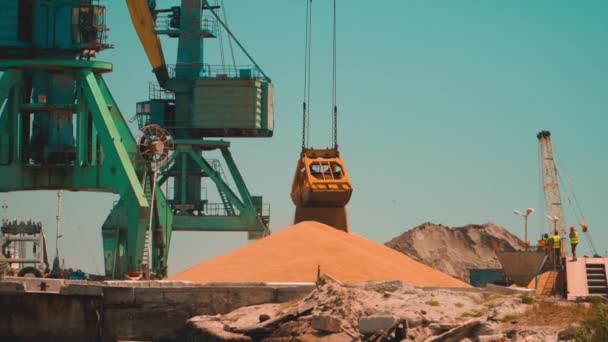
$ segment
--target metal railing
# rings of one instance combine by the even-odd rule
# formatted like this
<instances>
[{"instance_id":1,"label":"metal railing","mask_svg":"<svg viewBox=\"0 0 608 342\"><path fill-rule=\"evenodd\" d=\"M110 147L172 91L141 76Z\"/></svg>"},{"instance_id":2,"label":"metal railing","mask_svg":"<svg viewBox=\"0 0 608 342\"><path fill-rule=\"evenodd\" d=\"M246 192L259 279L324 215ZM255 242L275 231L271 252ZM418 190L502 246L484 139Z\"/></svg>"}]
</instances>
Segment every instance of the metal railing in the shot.
<instances>
[{"instance_id":1,"label":"metal railing","mask_svg":"<svg viewBox=\"0 0 608 342\"><path fill-rule=\"evenodd\" d=\"M207 203L204 209L203 214L207 216L230 216L227 211L225 205L222 203ZM235 215L238 216L239 214L238 209L234 207Z\"/></svg>"},{"instance_id":2,"label":"metal railing","mask_svg":"<svg viewBox=\"0 0 608 342\"><path fill-rule=\"evenodd\" d=\"M148 96L150 100L171 100L175 99L175 94L171 91L165 89L161 87L158 83L150 82L149 85L149 94Z\"/></svg>"},{"instance_id":3,"label":"metal railing","mask_svg":"<svg viewBox=\"0 0 608 342\"><path fill-rule=\"evenodd\" d=\"M199 73L201 77L207 78L230 79L264 79L264 77L260 70L253 65L212 65L201 63L195 63L193 64L186 64L174 65L176 64L167 65L168 71L170 78L176 78L176 71L178 67L191 68L199 68L200 72Z\"/></svg>"},{"instance_id":4,"label":"metal railing","mask_svg":"<svg viewBox=\"0 0 608 342\"><path fill-rule=\"evenodd\" d=\"M167 31L162 33L168 33L175 30L175 34L179 34L180 19L175 18L172 12L160 12L157 16L155 26L156 31ZM203 33L207 32L213 35L218 32L219 26L217 20L212 16L208 15L204 15L201 19L200 25L200 29Z\"/></svg>"},{"instance_id":5,"label":"metal railing","mask_svg":"<svg viewBox=\"0 0 608 342\"><path fill-rule=\"evenodd\" d=\"M262 210L260 214L261 217L270 217L270 211L271 207L270 203L263 203L262 208Z\"/></svg>"}]
</instances>

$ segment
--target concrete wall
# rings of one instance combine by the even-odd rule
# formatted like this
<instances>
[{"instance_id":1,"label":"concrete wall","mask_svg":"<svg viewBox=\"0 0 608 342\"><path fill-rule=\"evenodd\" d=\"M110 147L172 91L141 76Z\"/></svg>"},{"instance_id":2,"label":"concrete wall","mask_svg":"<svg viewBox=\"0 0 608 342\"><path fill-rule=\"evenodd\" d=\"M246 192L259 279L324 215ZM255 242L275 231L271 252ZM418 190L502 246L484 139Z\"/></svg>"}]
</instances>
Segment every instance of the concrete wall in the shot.
<instances>
[{"instance_id":1,"label":"concrete wall","mask_svg":"<svg viewBox=\"0 0 608 342\"><path fill-rule=\"evenodd\" d=\"M61 281L61 284L53 282L47 291L40 291L40 279L32 279L12 278L0 283L0 341L8 340L35 341L115 341L119 339L128 340L157 340L183 327L187 319L197 315L226 313L242 306L290 301L311 291L314 286L307 284L289 285L239 284L197 285L180 282L113 282L89 284L82 282Z\"/></svg>"},{"instance_id":2,"label":"concrete wall","mask_svg":"<svg viewBox=\"0 0 608 342\"><path fill-rule=\"evenodd\" d=\"M585 298L590 295L587 280L587 275L586 264L604 264L605 269L608 271L608 258L590 258L580 257L575 261L569 258L566 263L567 298L569 300L575 300L578 298ZM607 274L607 283L608 281L608 272Z\"/></svg>"}]
</instances>

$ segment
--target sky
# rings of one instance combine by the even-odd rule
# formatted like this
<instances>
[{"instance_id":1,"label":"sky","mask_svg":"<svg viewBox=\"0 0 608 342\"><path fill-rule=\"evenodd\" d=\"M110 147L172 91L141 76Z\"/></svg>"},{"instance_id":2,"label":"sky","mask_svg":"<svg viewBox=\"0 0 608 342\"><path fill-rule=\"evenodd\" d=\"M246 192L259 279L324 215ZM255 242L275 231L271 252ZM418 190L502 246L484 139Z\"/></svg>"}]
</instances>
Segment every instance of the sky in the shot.
<instances>
[{"instance_id":1,"label":"sky","mask_svg":"<svg viewBox=\"0 0 608 342\"><path fill-rule=\"evenodd\" d=\"M339 145L353 183L354 192L348 208L351 231L382 243L426 221L452 226L490 222L502 225L523 239L523 219L512 214L513 209L537 208L530 220L529 234L531 241L545 231L538 144L535 134L542 130L551 130L561 176L570 180L601 255L608 250L608 219L605 214L608 190L608 145L603 135L608 126L608 3L604 1L571 2L562 0L460 1L377 0L373 3L338 0L338 69ZM271 206L271 229L274 233L292 224L294 208L289 196L294 169L300 152L304 62L305 0L224 0L231 29L275 84L275 135L269 139L232 139L232 152L252 194L262 195ZM105 77L125 118L134 115L136 101L148 99L148 83L155 79L134 31L124 1L110 1L107 9L110 40L115 49L100 52L98 59L114 63L114 72ZM66 265L99 274L103 269L100 227L118 196L105 194L64 193L60 245ZM313 147L328 147L331 141L331 1L313 1L311 140ZM171 274L247 244L246 233L177 233L173 237L168 267ZM51 233L55 233L56 192L0 194L0 203L8 204L8 216L41 220ZM167 61L174 64L177 44L174 40L162 39ZM209 64L219 64L217 40L207 45ZM568 224L576 223L569 206L565 207ZM583 237L578 252L591 253ZM176 1L158 1L159 7L174 5ZM237 64L248 64L240 53Z\"/></svg>"}]
</instances>

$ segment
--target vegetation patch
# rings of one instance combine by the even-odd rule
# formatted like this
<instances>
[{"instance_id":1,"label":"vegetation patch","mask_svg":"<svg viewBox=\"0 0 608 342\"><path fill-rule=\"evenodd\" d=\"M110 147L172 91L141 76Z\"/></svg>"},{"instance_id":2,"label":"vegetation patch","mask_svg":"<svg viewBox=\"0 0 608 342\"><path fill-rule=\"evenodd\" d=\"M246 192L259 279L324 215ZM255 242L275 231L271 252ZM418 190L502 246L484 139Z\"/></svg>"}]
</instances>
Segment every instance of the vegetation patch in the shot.
<instances>
[{"instance_id":1,"label":"vegetation patch","mask_svg":"<svg viewBox=\"0 0 608 342\"><path fill-rule=\"evenodd\" d=\"M598 302L594 302L590 313L580 329L575 336L575 341L586 342L593 342L608 341L608 306Z\"/></svg>"},{"instance_id":2,"label":"vegetation patch","mask_svg":"<svg viewBox=\"0 0 608 342\"><path fill-rule=\"evenodd\" d=\"M440 302L436 300L430 300L424 303L427 305L432 306L440 306Z\"/></svg>"},{"instance_id":3,"label":"vegetation patch","mask_svg":"<svg viewBox=\"0 0 608 342\"><path fill-rule=\"evenodd\" d=\"M534 303L534 298L527 295L522 295L518 298L520 298L523 304L530 305Z\"/></svg>"},{"instance_id":4,"label":"vegetation patch","mask_svg":"<svg viewBox=\"0 0 608 342\"><path fill-rule=\"evenodd\" d=\"M478 310L471 310L466 312L465 311L462 315L461 313L461 317L471 317L475 318L480 317L484 315L484 311Z\"/></svg>"},{"instance_id":5,"label":"vegetation patch","mask_svg":"<svg viewBox=\"0 0 608 342\"><path fill-rule=\"evenodd\" d=\"M504 316L500 319L501 322L506 323L516 320L518 316L514 314L508 314Z\"/></svg>"},{"instance_id":6,"label":"vegetation patch","mask_svg":"<svg viewBox=\"0 0 608 342\"><path fill-rule=\"evenodd\" d=\"M566 303L562 302L544 301L537 300L535 303L531 304L529 309L518 317L518 320L523 323L527 323L539 326L557 326L566 325L570 323L581 323L587 319L590 315L592 310L591 308L582 304Z\"/></svg>"}]
</instances>

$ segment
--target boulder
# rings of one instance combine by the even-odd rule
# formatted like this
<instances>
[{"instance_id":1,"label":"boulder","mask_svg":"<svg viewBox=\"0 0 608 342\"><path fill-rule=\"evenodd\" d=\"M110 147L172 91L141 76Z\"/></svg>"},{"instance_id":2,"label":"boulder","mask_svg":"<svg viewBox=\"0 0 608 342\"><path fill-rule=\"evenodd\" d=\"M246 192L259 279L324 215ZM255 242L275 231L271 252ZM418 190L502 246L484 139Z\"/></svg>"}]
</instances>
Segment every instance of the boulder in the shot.
<instances>
[{"instance_id":1,"label":"boulder","mask_svg":"<svg viewBox=\"0 0 608 342\"><path fill-rule=\"evenodd\" d=\"M497 324L495 324L488 322L483 322L476 328L474 334L480 336L491 335L495 335L497 332L496 328Z\"/></svg>"},{"instance_id":2,"label":"boulder","mask_svg":"<svg viewBox=\"0 0 608 342\"><path fill-rule=\"evenodd\" d=\"M558 332L558 339L561 340L569 340L573 339L575 335L581 327L581 325L576 323L571 323L564 329Z\"/></svg>"},{"instance_id":3,"label":"boulder","mask_svg":"<svg viewBox=\"0 0 608 342\"><path fill-rule=\"evenodd\" d=\"M363 335L367 335L375 333L381 331L388 331L397 321L396 317L391 315L373 315L369 316L364 316L359 319L359 332Z\"/></svg>"},{"instance_id":4,"label":"boulder","mask_svg":"<svg viewBox=\"0 0 608 342\"><path fill-rule=\"evenodd\" d=\"M342 324L341 320L335 317L327 315L317 315L312 317L311 324L312 328L320 331L333 333L337 333L342 331L341 324Z\"/></svg>"}]
</instances>

